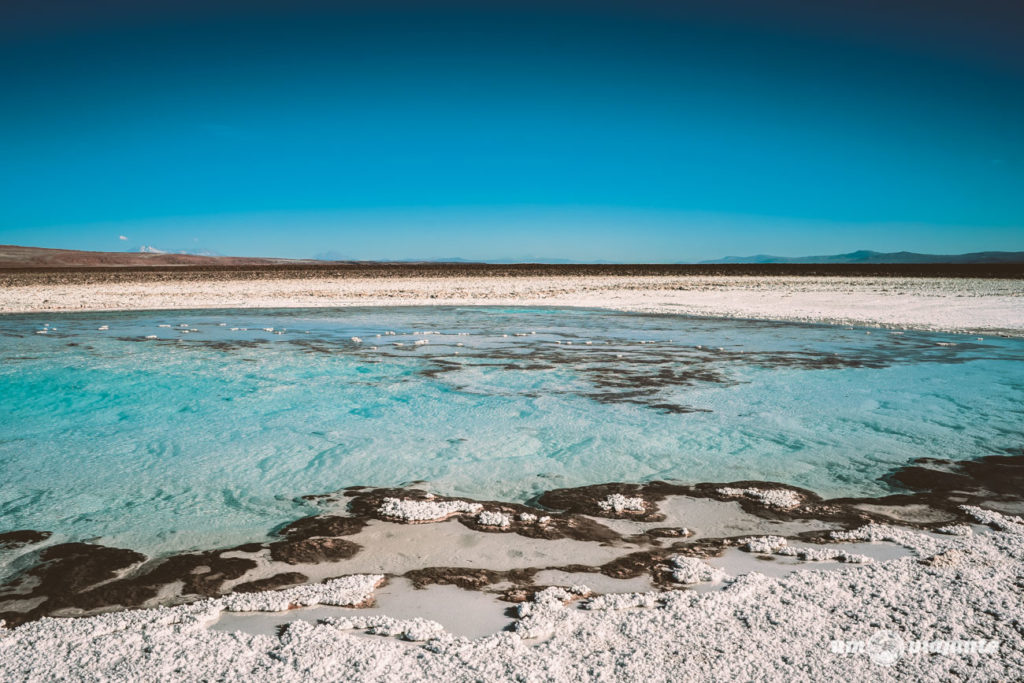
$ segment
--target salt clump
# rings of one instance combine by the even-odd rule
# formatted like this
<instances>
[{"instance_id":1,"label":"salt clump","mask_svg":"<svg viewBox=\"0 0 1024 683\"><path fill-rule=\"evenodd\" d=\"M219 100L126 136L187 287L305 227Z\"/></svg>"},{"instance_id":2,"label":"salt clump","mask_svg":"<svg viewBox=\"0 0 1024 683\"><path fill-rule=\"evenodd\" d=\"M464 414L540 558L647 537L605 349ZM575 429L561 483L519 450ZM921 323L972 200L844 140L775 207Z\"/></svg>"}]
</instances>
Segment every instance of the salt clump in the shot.
<instances>
[{"instance_id":1,"label":"salt clump","mask_svg":"<svg viewBox=\"0 0 1024 683\"><path fill-rule=\"evenodd\" d=\"M318 605L349 606L363 604L369 600L375 590L384 580L384 575L354 575L335 579L319 584L300 585L282 590L251 593L233 593L219 599L225 610L232 611L284 611L296 606L303 607Z\"/></svg>"},{"instance_id":2,"label":"salt clump","mask_svg":"<svg viewBox=\"0 0 1024 683\"><path fill-rule=\"evenodd\" d=\"M785 538L777 536L762 536L748 539L742 548L748 552L763 554L772 554L778 549L785 547L788 543Z\"/></svg>"},{"instance_id":3,"label":"salt clump","mask_svg":"<svg viewBox=\"0 0 1024 683\"><path fill-rule=\"evenodd\" d=\"M851 553L841 549L829 548L793 547L788 545L788 541L784 538L776 536L767 536L751 538L740 548L748 552L793 557L806 561L833 561L857 564L865 564L873 562L872 558L863 555Z\"/></svg>"},{"instance_id":4,"label":"salt clump","mask_svg":"<svg viewBox=\"0 0 1024 683\"><path fill-rule=\"evenodd\" d=\"M378 510L381 515L409 522L421 522L440 521L455 515L465 513L474 514L482 510L482 504L459 500L448 500L444 501L389 498L385 498Z\"/></svg>"},{"instance_id":5,"label":"salt clump","mask_svg":"<svg viewBox=\"0 0 1024 683\"><path fill-rule=\"evenodd\" d=\"M802 503L802 498L796 492L785 489L778 489L738 488L725 487L717 489L718 494L731 497L745 497L754 499L770 507L785 509L797 507Z\"/></svg>"},{"instance_id":6,"label":"salt clump","mask_svg":"<svg viewBox=\"0 0 1024 683\"><path fill-rule=\"evenodd\" d=\"M642 497L627 497L621 494L616 493L610 495L604 500L597 503L600 508L605 511L612 511L616 513L621 513L625 511L635 512L633 511L643 512L645 509L645 503Z\"/></svg>"},{"instance_id":7,"label":"salt clump","mask_svg":"<svg viewBox=\"0 0 1024 683\"><path fill-rule=\"evenodd\" d=\"M509 527L511 522L508 515L500 512L492 511L482 511L477 517L477 522L486 526Z\"/></svg>"},{"instance_id":8,"label":"salt clump","mask_svg":"<svg viewBox=\"0 0 1024 683\"><path fill-rule=\"evenodd\" d=\"M697 558L678 555L672 558L674 568L672 574L674 582L685 584L693 584L719 581L726 577L725 572L717 568L711 566Z\"/></svg>"},{"instance_id":9,"label":"salt clump","mask_svg":"<svg viewBox=\"0 0 1024 683\"><path fill-rule=\"evenodd\" d=\"M998 512L981 508L976 506L966 505L961 505L960 508L979 522L990 526L1001 531L1006 531L1017 534L1024 534L1024 519L1018 516L1014 516L1004 515Z\"/></svg>"}]
</instances>

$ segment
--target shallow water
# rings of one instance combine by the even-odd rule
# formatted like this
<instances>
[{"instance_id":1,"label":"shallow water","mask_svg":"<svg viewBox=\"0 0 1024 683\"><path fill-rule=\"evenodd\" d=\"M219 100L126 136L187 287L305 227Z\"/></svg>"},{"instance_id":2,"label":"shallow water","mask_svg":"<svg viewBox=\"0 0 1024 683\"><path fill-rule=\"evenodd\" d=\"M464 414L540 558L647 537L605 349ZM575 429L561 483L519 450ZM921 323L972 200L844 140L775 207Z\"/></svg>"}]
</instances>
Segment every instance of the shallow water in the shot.
<instances>
[{"instance_id":1,"label":"shallow water","mask_svg":"<svg viewBox=\"0 0 1024 683\"><path fill-rule=\"evenodd\" d=\"M425 479L433 491L483 499L526 500L547 489L610 481L676 480L684 482L766 479L807 487L827 496L881 494L889 490L878 478L915 457L971 458L1021 447L1024 410L1024 340L858 329L586 310L479 308L347 309L97 313L0 317L0 530L53 530L61 539L96 539L150 553L244 542L311 511L295 497L356 485L394 485Z\"/></svg>"},{"instance_id":2,"label":"shallow water","mask_svg":"<svg viewBox=\"0 0 1024 683\"><path fill-rule=\"evenodd\" d=\"M464 589L450 585L431 585L417 589L407 579L391 578L388 585L374 590L374 606L355 608L321 606L289 610L282 612L223 612L210 629L227 632L240 631L253 634L276 635L281 627L297 620L313 622L328 618L387 616L396 619L426 619L440 623L450 634L470 638L481 638L504 630L515 621L508 613L511 606L492 593ZM355 629L354 634L363 633Z\"/></svg>"}]
</instances>

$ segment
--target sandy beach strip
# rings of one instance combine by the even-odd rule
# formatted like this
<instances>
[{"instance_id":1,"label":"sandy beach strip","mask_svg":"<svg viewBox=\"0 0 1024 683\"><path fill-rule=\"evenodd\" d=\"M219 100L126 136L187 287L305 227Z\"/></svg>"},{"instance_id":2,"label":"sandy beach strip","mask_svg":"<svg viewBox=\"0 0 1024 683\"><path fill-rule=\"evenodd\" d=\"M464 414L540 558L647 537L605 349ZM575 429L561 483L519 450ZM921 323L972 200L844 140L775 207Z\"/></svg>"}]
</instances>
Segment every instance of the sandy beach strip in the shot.
<instances>
[{"instance_id":1,"label":"sandy beach strip","mask_svg":"<svg viewBox=\"0 0 1024 683\"><path fill-rule=\"evenodd\" d=\"M233 308L286 308L376 306L465 305L585 307L652 313L859 325L969 333L1024 335L1024 280L988 278L721 276L559 276L341 277L280 278L268 272L269 278L189 278L157 280L130 277L34 281L30 280L0 287L0 313Z\"/></svg>"}]
</instances>

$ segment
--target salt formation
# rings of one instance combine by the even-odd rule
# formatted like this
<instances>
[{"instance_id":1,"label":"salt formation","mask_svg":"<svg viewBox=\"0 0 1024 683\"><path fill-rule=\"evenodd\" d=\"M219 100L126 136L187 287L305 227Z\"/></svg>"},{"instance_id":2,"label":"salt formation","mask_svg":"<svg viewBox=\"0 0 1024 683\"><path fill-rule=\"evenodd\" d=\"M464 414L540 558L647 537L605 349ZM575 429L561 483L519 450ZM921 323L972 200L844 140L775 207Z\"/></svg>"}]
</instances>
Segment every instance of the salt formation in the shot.
<instances>
[{"instance_id":1,"label":"salt formation","mask_svg":"<svg viewBox=\"0 0 1024 683\"><path fill-rule=\"evenodd\" d=\"M616 493L610 495L604 500L597 503L600 509L617 513L621 513L625 511L633 512L636 511L643 512L645 509L645 503L642 497L627 497L621 494Z\"/></svg>"},{"instance_id":2,"label":"salt formation","mask_svg":"<svg viewBox=\"0 0 1024 683\"><path fill-rule=\"evenodd\" d=\"M772 554L777 550L787 546L788 542L785 538L777 536L765 536L747 539L742 548L748 552L760 554Z\"/></svg>"},{"instance_id":3,"label":"salt formation","mask_svg":"<svg viewBox=\"0 0 1024 683\"><path fill-rule=\"evenodd\" d=\"M384 582L384 575L354 575L335 579L319 584L306 584L280 590L250 593L233 593L219 599L225 610L237 612L248 611L282 611L299 607L308 607L317 605L352 606L366 603L372 596L374 590Z\"/></svg>"},{"instance_id":4,"label":"salt formation","mask_svg":"<svg viewBox=\"0 0 1024 683\"><path fill-rule=\"evenodd\" d=\"M961 505L961 509L979 522L1001 531L1006 531L1018 534L1024 534L1024 519L1018 516L1010 516L975 506L967 505Z\"/></svg>"},{"instance_id":5,"label":"salt formation","mask_svg":"<svg viewBox=\"0 0 1024 683\"><path fill-rule=\"evenodd\" d=\"M537 515L530 513L524 513L519 513L518 517L521 522L530 523L534 523L538 520Z\"/></svg>"},{"instance_id":6,"label":"salt formation","mask_svg":"<svg viewBox=\"0 0 1024 683\"><path fill-rule=\"evenodd\" d=\"M821 548L807 547L794 547L789 545L787 539L775 536L749 538L740 548L744 551L761 554L770 554L793 557L805 561L832 561L861 564L873 562L872 558L860 554L850 553L844 550L826 547Z\"/></svg>"},{"instance_id":7,"label":"salt formation","mask_svg":"<svg viewBox=\"0 0 1024 683\"><path fill-rule=\"evenodd\" d=\"M476 514L482 510L483 505L460 500L425 500L390 498L384 498L378 512L383 516L409 522L423 522L440 521L461 513Z\"/></svg>"},{"instance_id":8,"label":"salt formation","mask_svg":"<svg viewBox=\"0 0 1024 683\"><path fill-rule=\"evenodd\" d=\"M566 605L591 592L586 586L575 585L569 588L550 587L538 592L534 597L533 601L521 603L516 611L520 620L515 625L515 631L520 637L528 639L539 639L549 637L570 620L571 614Z\"/></svg>"},{"instance_id":9,"label":"salt formation","mask_svg":"<svg viewBox=\"0 0 1024 683\"><path fill-rule=\"evenodd\" d=\"M646 593L608 594L596 596L583 603L582 608L587 610L598 611L631 610L637 608L654 608L663 604L666 593L652 591Z\"/></svg>"},{"instance_id":10,"label":"salt formation","mask_svg":"<svg viewBox=\"0 0 1024 683\"><path fill-rule=\"evenodd\" d=\"M720 581L726 577L725 572L708 564L697 558L678 555L672 558L673 567L672 576L674 581L683 584L692 584L714 582Z\"/></svg>"},{"instance_id":11,"label":"salt formation","mask_svg":"<svg viewBox=\"0 0 1024 683\"><path fill-rule=\"evenodd\" d=\"M495 511L482 511L477 517L477 522L483 525L487 526L506 527L510 526L510 521L509 516L503 513Z\"/></svg>"},{"instance_id":12,"label":"salt formation","mask_svg":"<svg viewBox=\"0 0 1024 683\"><path fill-rule=\"evenodd\" d=\"M730 497L744 497L756 500L767 506L783 509L798 507L802 503L802 499L796 492L786 489L733 488L729 487L716 489L718 494Z\"/></svg>"},{"instance_id":13,"label":"salt formation","mask_svg":"<svg viewBox=\"0 0 1024 683\"><path fill-rule=\"evenodd\" d=\"M324 619L319 623L332 626L340 630L363 630L373 635L397 637L407 641L416 642L423 642L442 637L446 634L443 626L435 621L419 618L402 620L382 615L370 615L372 616L330 617Z\"/></svg>"}]
</instances>

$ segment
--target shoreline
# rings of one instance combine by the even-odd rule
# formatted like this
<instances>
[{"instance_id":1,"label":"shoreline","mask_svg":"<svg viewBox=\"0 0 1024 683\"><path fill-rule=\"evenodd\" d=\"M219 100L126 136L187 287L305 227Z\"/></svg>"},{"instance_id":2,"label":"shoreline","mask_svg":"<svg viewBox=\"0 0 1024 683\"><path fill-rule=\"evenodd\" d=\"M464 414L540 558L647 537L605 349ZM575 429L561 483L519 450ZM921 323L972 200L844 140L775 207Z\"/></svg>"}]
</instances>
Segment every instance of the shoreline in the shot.
<instances>
[{"instance_id":1,"label":"shoreline","mask_svg":"<svg viewBox=\"0 0 1024 683\"><path fill-rule=\"evenodd\" d=\"M307 585L349 574L375 574L411 580L417 589L440 583L481 590L506 583L505 597L527 591L539 572L558 571L630 579L646 576L652 589L677 589L663 565L671 551L703 558L717 557L749 536L782 536L812 544L827 544L829 532L854 530L865 524L892 524L927 532L971 521L963 506L985 506L1002 515L1024 513L1019 487L1024 485L1024 455L992 455L973 460L951 461L923 458L903 466L885 478L893 493L878 497L824 499L812 491L777 482L757 481L685 484L661 482L603 484L549 490L526 504L438 495L415 485L397 488L352 486L330 493L302 495L295 500L314 512L237 546L190 550L147 556L129 548L105 546L95 540L66 538L60 531L22 529L0 532L0 551L8 556L0 590L0 619L12 626L49 616L89 615L113 609L148 608L229 594Z\"/></svg>"},{"instance_id":2,"label":"shoreline","mask_svg":"<svg viewBox=\"0 0 1024 683\"><path fill-rule=\"evenodd\" d=\"M922 459L894 473L892 480L909 491L881 498L821 500L812 492L767 482L692 485L614 484L549 491L533 507L433 496L421 490L356 487L308 497L321 511L277 530L280 565L245 561L268 551L265 543L177 556L146 572L147 562L117 549L99 550L115 565L104 567L89 555L60 554L13 588L26 590L25 606L38 585L80 591L85 603L69 602L50 616L0 630L0 673L30 681L68 675L87 661L95 674L115 676L126 666L172 678L214 678L227 669L255 680L329 680L356 674L386 655L394 674L425 677L447 670L456 680L543 674L554 663L586 676L644 675L655 680L691 675L710 663L719 671L738 676L837 675L842 673L924 675L944 672L1012 678L1024 668L1024 636L1008 624L1021 607L1020 587L1013 584L1024 552L1021 488L1024 455L955 462ZM148 575L174 586L183 581L194 590L188 597L154 589L151 601L136 605L94 603L98 595L145 595ZM837 648L832 643L871 641L881 629L904 642L890 662L877 659L861 647ZM383 572L380 562L405 562L440 549L469 562ZM914 643L984 641L987 651L947 646L942 656L914 656ZM544 544L552 565L530 566ZM549 522L523 516L526 510L550 513Z\"/></svg>"},{"instance_id":3,"label":"shoreline","mask_svg":"<svg viewBox=\"0 0 1024 683\"><path fill-rule=\"evenodd\" d=\"M386 307L401 306L489 306L595 308L628 312L673 314L700 317L863 326L968 334L1024 336L1024 279L999 279L907 277L727 276L600 276L540 277L524 275L513 277L335 278L194 280L146 281L139 278L83 284L25 284L0 288L0 315L15 314L160 310Z\"/></svg>"}]
</instances>

